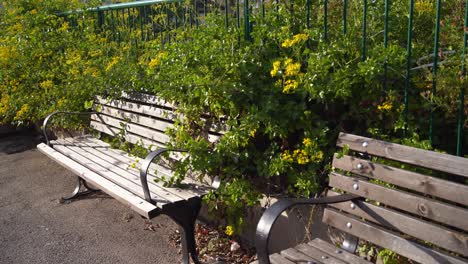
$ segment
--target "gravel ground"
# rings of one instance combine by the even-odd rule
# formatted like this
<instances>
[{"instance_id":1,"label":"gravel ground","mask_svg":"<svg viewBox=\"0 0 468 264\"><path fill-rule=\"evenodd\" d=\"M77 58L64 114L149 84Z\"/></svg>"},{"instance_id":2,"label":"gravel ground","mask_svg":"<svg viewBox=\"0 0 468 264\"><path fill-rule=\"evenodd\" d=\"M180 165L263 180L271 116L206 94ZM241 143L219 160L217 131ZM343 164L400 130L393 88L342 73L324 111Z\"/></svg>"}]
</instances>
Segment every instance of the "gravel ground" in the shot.
<instances>
[{"instance_id":1,"label":"gravel ground","mask_svg":"<svg viewBox=\"0 0 468 264\"><path fill-rule=\"evenodd\" d=\"M74 175L36 150L37 137L28 131L7 136L0 134L0 263L139 263L180 263L179 249L171 245L170 236L178 226L164 215L153 219L153 228L148 228L150 224L122 204L103 193L92 194L68 204L60 204L60 197L70 194L74 188Z\"/></svg>"}]
</instances>

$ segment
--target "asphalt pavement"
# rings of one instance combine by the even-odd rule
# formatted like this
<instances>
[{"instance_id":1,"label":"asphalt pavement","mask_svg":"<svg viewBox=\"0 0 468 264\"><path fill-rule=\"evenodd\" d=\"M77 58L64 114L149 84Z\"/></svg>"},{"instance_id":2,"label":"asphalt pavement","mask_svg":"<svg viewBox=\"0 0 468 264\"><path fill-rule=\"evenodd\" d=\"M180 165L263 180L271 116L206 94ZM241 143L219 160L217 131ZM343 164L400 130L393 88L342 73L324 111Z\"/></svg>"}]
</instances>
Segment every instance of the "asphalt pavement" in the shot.
<instances>
[{"instance_id":1,"label":"asphalt pavement","mask_svg":"<svg viewBox=\"0 0 468 264\"><path fill-rule=\"evenodd\" d=\"M60 203L60 198L71 193L74 188L74 175L35 149L40 137L29 130L6 135L0 135L0 263L52 263L124 263L128 264L161 263L180 263L179 249L174 246L169 237L177 228L176 224L167 216L160 216L149 222L106 194L100 192L83 197L68 204Z\"/></svg>"}]
</instances>

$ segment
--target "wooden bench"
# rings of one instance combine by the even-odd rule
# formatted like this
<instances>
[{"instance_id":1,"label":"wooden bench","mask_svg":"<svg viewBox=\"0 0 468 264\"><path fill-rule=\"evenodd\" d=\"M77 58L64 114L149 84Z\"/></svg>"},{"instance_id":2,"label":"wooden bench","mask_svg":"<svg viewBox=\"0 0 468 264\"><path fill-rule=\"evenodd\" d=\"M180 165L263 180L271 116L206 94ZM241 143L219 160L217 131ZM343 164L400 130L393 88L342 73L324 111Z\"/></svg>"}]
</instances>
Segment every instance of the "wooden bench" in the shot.
<instances>
[{"instance_id":1,"label":"wooden bench","mask_svg":"<svg viewBox=\"0 0 468 264\"><path fill-rule=\"evenodd\" d=\"M197 256L194 235L194 225L201 206L201 197L209 191L219 187L219 180L215 179L211 184L201 183L188 177L183 182L184 188L172 188L163 186L162 182L154 181L162 176L171 177L173 173L170 167L153 161L165 152L171 152L172 158L177 159L183 158L181 153L185 150L172 150L164 147L170 139L164 132L173 125L176 114L174 105L166 102L154 96L141 94L133 95L124 94L121 99L109 101L103 98L98 97L94 106L95 112L78 113L74 112L54 112L44 120L43 131L46 143L42 143L37 146L39 150L64 167L77 174L77 184L72 196L62 199L69 200L94 190L88 183L113 197L144 217L150 219L162 214L170 216L181 228L183 263L189 263L189 255L195 263L199 263ZM134 144L140 144L147 148L156 148L142 161L135 165L136 159L123 151L111 148L109 144L89 135L77 137L65 138L49 141L47 127L49 120L58 115L91 115L90 126L101 133L113 136L123 137L127 141ZM211 129L204 136L215 142L219 138L220 134Z\"/></svg>"},{"instance_id":2,"label":"wooden bench","mask_svg":"<svg viewBox=\"0 0 468 264\"><path fill-rule=\"evenodd\" d=\"M340 133L337 143L339 147L349 146L350 154L340 157L336 153L333 160L334 171L329 174L329 189L322 197L314 199L290 199L280 200L265 211L257 225L256 244L259 264L274 263L370 263L353 254L356 250L360 239L389 250L417 262L426 264L435 263L468 263L468 159L419 149L349 134ZM270 232L276 220L284 211L297 205L325 205L323 223L345 232L345 239L340 249L320 238L270 255L268 251Z\"/></svg>"}]
</instances>

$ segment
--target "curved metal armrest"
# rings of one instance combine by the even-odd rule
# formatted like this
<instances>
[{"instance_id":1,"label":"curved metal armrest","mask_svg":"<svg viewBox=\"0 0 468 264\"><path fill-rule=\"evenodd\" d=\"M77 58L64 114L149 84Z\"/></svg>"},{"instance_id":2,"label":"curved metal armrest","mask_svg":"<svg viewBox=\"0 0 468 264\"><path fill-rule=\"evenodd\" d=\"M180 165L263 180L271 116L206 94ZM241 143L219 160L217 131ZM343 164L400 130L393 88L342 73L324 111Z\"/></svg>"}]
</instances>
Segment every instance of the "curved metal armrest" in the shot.
<instances>
[{"instance_id":1,"label":"curved metal armrest","mask_svg":"<svg viewBox=\"0 0 468 264\"><path fill-rule=\"evenodd\" d=\"M147 181L147 178L148 170L152 162L152 161L165 152L171 152L169 151L180 152L187 152L187 150L179 149L173 149L163 148L155 151L150 152L146 157L143 162L140 168L140 179L142 186L144 194L146 200L151 203L154 204L151 198Z\"/></svg>"},{"instance_id":2,"label":"curved metal armrest","mask_svg":"<svg viewBox=\"0 0 468 264\"><path fill-rule=\"evenodd\" d=\"M286 210L292 207L299 205L304 205L327 204L338 203L352 200L361 197L356 195L350 194L344 194L342 195L316 198L308 199L288 199L280 200L267 209L263 214L257 226L255 242L259 263L260 264L270 264L268 251L269 241L271 230L274 224L280 215Z\"/></svg>"},{"instance_id":3,"label":"curved metal armrest","mask_svg":"<svg viewBox=\"0 0 468 264\"><path fill-rule=\"evenodd\" d=\"M47 134L47 125L50 119L54 116L59 114L63 114L72 115L72 114L81 115L90 114L88 115L94 114L98 114L98 112L73 112L61 111L57 111L50 114L45 118L43 123L42 130L47 145L50 146L50 142L48 137Z\"/></svg>"}]
</instances>

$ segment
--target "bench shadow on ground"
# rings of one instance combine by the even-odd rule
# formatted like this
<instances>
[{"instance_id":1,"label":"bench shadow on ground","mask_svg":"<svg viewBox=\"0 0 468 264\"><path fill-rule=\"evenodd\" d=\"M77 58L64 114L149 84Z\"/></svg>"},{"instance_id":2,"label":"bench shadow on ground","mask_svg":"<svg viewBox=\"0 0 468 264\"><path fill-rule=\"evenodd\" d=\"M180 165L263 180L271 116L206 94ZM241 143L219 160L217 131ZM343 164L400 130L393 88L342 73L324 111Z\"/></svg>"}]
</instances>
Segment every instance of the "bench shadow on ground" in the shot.
<instances>
[{"instance_id":1,"label":"bench shadow on ground","mask_svg":"<svg viewBox=\"0 0 468 264\"><path fill-rule=\"evenodd\" d=\"M5 154L7 155L22 152L36 148L37 144L39 144L42 140L42 136L38 133L32 129L18 129L16 130L10 131L7 133L0 134L0 155Z\"/></svg>"}]
</instances>

